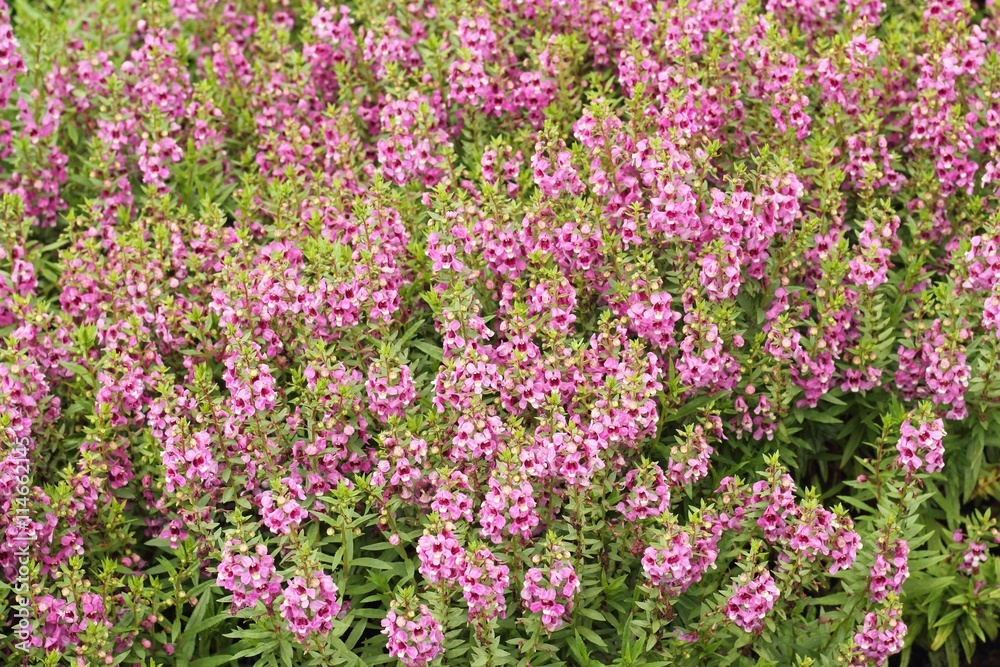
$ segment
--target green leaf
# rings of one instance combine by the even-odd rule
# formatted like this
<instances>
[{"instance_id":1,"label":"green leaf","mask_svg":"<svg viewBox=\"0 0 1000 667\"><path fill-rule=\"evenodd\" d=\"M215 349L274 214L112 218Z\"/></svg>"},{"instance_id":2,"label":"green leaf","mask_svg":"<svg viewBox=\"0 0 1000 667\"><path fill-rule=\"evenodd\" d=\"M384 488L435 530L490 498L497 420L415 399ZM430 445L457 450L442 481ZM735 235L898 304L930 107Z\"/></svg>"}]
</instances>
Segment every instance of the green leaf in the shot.
<instances>
[{"instance_id":1,"label":"green leaf","mask_svg":"<svg viewBox=\"0 0 1000 667\"><path fill-rule=\"evenodd\" d=\"M931 643L930 651L936 651L943 647L946 642L953 632L955 627L952 623L939 629Z\"/></svg>"},{"instance_id":2,"label":"green leaf","mask_svg":"<svg viewBox=\"0 0 1000 667\"><path fill-rule=\"evenodd\" d=\"M282 662L286 667L293 667L292 658L293 660L294 650L292 644L283 639L280 642L280 654Z\"/></svg>"},{"instance_id":3,"label":"green leaf","mask_svg":"<svg viewBox=\"0 0 1000 667\"><path fill-rule=\"evenodd\" d=\"M594 609L582 607L578 610L580 614L596 621L602 623L606 622L604 615L600 612Z\"/></svg>"},{"instance_id":4,"label":"green leaf","mask_svg":"<svg viewBox=\"0 0 1000 667\"><path fill-rule=\"evenodd\" d=\"M235 656L223 654L198 659L191 662L189 667L215 667L235 661Z\"/></svg>"},{"instance_id":5,"label":"green leaf","mask_svg":"<svg viewBox=\"0 0 1000 667\"><path fill-rule=\"evenodd\" d=\"M90 370L79 364L70 361L60 360L59 364L68 370L79 376L86 378L90 376Z\"/></svg>"},{"instance_id":6,"label":"green leaf","mask_svg":"<svg viewBox=\"0 0 1000 667\"><path fill-rule=\"evenodd\" d=\"M382 561L374 558L366 557L360 557L358 558L352 559L350 563L352 567L358 566L364 568L383 570L389 570L393 569L393 564Z\"/></svg>"},{"instance_id":7,"label":"green leaf","mask_svg":"<svg viewBox=\"0 0 1000 667\"><path fill-rule=\"evenodd\" d=\"M579 633L591 643L606 649L607 645L603 639L593 630L584 626L577 626L576 629Z\"/></svg>"},{"instance_id":8,"label":"green leaf","mask_svg":"<svg viewBox=\"0 0 1000 667\"><path fill-rule=\"evenodd\" d=\"M251 657L260 655L266 652L270 652L279 645L279 641L275 639L268 642L264 642L242 651L231 657L235 660L246 657ZM274 634L270 632L266 632L268 637Z\"/></svg>"},{"instance_id":9,"label":"green leaf","mask_svg":"<svg viewBox=\"0 0 1000 667\"><path fill-rule=\"evenodd\" d=\"M185 634L191 634L195 636L216 625L222 622L228 618L233 617L228 612L224 612L198 622L192 625L190 621L188 626L185 630Z\"/></svg>"},{"instance_id":10,"label":"green leaf","mask_svg":"<svg viewBox=\"0 0 1000 667\"><path fill-rule=\"evenodd\" d=\"M438 346L425 341L417 340L412 342L411 345L415 347L433 359L440 362L443 361L443 350Z\"/></svg>"}]
</instances>

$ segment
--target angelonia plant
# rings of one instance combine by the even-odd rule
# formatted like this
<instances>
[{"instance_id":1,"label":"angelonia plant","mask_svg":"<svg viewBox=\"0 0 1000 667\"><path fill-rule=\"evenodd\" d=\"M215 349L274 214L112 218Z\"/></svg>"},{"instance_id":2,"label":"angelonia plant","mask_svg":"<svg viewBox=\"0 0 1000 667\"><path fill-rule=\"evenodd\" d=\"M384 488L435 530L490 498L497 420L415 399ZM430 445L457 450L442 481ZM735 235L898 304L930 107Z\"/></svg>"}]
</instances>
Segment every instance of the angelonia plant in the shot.
<instances>
[{"instance_id":1,"label":"angelonia plant","mask_svg":"<svg viewBox=\"0 0 1000 667\"><path fill-rule=\"evenodd\" d=\"M1000 17L993 0L355 0L6 0L0 7L0 651L4 665L536 667L816 667L930 663L960 667L1000 632L1000 57Z\"/></svg>"}]
</instances>

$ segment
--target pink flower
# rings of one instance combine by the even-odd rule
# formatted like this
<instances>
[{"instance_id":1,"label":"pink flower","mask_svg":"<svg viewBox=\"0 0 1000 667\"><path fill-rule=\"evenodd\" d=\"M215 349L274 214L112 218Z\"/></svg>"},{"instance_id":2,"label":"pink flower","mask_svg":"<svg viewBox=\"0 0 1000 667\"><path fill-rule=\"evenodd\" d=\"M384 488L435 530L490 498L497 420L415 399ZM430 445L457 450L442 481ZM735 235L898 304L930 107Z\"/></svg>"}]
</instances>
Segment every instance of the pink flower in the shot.
<instances>
[{"instance_id":1,"label":"pink flower","mask_svg":"<svg viewBox=\"0 0 1000 667\"><path fill-rule=\"evenodd\" d=\"M741 579L744 583L735 586L733 595L729 598L725 608L726 616L738 626L747 632L758 633L763 630L765 617L772 608L780 593L769 571L764 571L752 580L746 581L746 576L742 574Z\"/></svg>"},{"instance_id":2,"label":"pink flower","mask_svg":"<svg viewBox=\"0 0 1000 667\"><path fill-rule=\"evenodd\" d=\"M854 642L860 654L851 664L859 667L873 663L877 665L884 665L889 657L901 651L907 630L907 626L902 619L898 608L892 607L885 611L869 612L865 617L862 629L854 635Z\"/></svg>"},{"instance_id":3,"label":"pink flower","mask_svg":"<svg viewBox=\"0 0 1000 667\"><path fill-rule=\"evenodd\" d=\"M889 592L900 594L904 583L909 576L908 561L909 546L905 540L896 540L892 549L882 549L876 554L874 564L870 570L869 587L870 598L873 603L883 602Z\"/></svg>"},{"instance_id":4,"label":"pink flower","mask_svg":"<svg viewBox=\"0 0 1000 667\"><path fill-rule=\"evenodd\" d=\"M915 427L910 419L906 419L900 427L900 438L896 446L899 453L898 460L901 467L911 474L915 473L922 468L931 473L940 471L944 465L943 456L944 452L943 439L945 433L942 419L936 419L918 422Z\"/></svg>"},{"instance_id":5,"label":"pink flower","mask_svg":"<svg viewBox=\"0 0 1000 667\"><path fill-rule=\"evenodd\" d=\"M281 591L281 576L275 572L274 558L268 554L266 546L261 543L252 548L238 540L230 540L224 548L216 580L217 585L232 593L232 602L229 613L235 613L244 608L253 608L260 600L268 608Z\"/></svg>"},{"instance_id":6,"label":"pink flower","mask_svg":"<svg viewBox=\"0 0 1000 667\"><path fill-rule=\"evenodd\" d=\"M510 584L508 566L498 562L492 552L484 547L469 554L465 561L464 569L458 577L458 583L462 586L463 596L469 608L469 622L479 619L489 620L497 617L506 618L506 606L505 593Z\"/></svg>"},{"instance_id":7,"label":"pink flower","mask_svg":"<svg viewBox=\"0 0 1000 667\"><path fill-rule=\"evenodd\" d=\"M436 658L443 650L444 637L440 625L425 605L419 605L418 613L411 617L397 613L396 609L391 609L381 623L383 629L381 633L388 636L388 655L398 658L405 667L424 667Z\"/></svg>"},{"instance_id":8,"label":"pink flower","mask_svg":"<svg viewBox=\"0 0 1000 667\"><path fill-rule=\"evenodd\" d=\"M670 499L669 488L662 470L656 463L646 463L643 467L629 471L622 484L626 494L625 498L619 503L616 509L624 515L628 521L636 521L641 519L654 518L661 515L668 510Z\"/></svg>"},{"instance_id":9,"label":"pink flower","mask_svg":"<svg viewBox=\"0 0 1000 667\"><path fill-rule=\"evenodd\" d=\"M533 567L526 572L521 594L523 606L533 614L541 614L542 627L548 632L553 632L561 627L566 614L572 610L575 595L580 591L580 582L571 564L560 559L551 565L546 573L543 569Z\"/></svg>"},{"instance_id":10,"label":"pink flower","mask_svg":"<svg viewBox=\"0 0 1000 667\"><path fill-rule=\"evenodd\" d=\"M428 531L418 540L417 553L420 560L419 572L430 582L435 583L442 582L454 583L465 569L466 552L450 530L446 529L436 535Z\"/></svg>"},{"instance_id":11,"label":"pink flower","mask_svg":"<svg viewBox=\"0 0 1000 667\"><path fill-rule=\"evenodd\" d=\"M293 633L300 642L305 642L312 634L327 635L331 629L333 621L342 608L337 599L338 589L330 576L321 571L311 572L307 577L297 576L290 579L283 591L284 598L280 607L280 615L285 619L288 630Z\"/></svg>"}]
</instances>

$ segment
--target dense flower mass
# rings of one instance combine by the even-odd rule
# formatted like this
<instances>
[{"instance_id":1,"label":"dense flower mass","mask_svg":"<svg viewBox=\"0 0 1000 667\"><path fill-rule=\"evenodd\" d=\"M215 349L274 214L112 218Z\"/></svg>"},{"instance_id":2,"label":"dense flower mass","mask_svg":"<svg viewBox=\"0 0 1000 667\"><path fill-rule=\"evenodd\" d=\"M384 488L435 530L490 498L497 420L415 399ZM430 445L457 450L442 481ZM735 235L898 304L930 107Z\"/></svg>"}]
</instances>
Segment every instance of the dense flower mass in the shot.
<instances>
[{"instance_id":1,"label":"dense flower mass","mask_svg":"<svg viewBox=\"0 0 1000 667\"><path fill-rule=\"evenodd\" d=\"M684 0L310 1L306 0L0 1L0 658L8 665L487 665L883 665L907 646L954 667L1000 627L997 509L1000 482L1000 16L994 0Z\"/></svg>"}]
</instances>

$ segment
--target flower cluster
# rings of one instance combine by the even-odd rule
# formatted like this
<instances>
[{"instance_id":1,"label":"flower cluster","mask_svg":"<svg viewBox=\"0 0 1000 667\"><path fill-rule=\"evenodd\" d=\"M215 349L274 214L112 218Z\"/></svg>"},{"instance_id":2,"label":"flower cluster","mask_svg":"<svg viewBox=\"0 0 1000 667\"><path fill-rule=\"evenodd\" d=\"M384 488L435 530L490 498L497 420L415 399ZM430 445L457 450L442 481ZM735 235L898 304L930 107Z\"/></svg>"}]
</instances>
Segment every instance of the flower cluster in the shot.
<instances>
[{"instance_id":1,"label":"flower cluster","mask_svg":"<svg viewBox=\"0 0 1000 667\"><path fill-rule=\"evenodd\" d=\"M961 557L955 568L966 576L972 576L978 574L980 567L989 560L989 554L990 542L997 543L1000 539L995 528L988 532L982 524L974 525L968 536L960 529L955 530L952 536L953 541L959 551ZM992 539L989 539L989 532L993 532Z\"/></svg>"},{"instance_id":2,"label":"flower cluster","mask_svg":"<svg viewBox=\"0 0 1000 667\"><path fill-rule=\"evenodd\" d=\"M420 563L420 572L428 582L435 583L443 581L454 582L464 570L465 551L451 532L446 529L440 534L432 534L427 530L418 542L417 553Z\"/></svg>"},{"instance_id":3,"label":"flower cluster","mask_svg":"<svg viewBox=\"0 0 1000 667\"><path fill-rule=\"evenodd\" d=\"M938 472L944 467L944 453L943 438L945 434L942 419L936 419L925 421L918 421L915 427L910 418L900 426L900 437L896 445L899 454L898 461L901 467L911 474L923 468L928 472Z\"/></svg>"},{"instance_id":4,"label":"flower cluster","mask_svg":"<svg viewBox=\"0 0 1000 667\"><path fill-rule=\"evenodd\" d=\"M765 617L773 607L780 593L769 571L765 571L747 582L744 576L735 587L733 594L729 597L725 609L726 616L739 627L747 632L758 633L763 630Z\"/></svg>"},{"instance_id":5,"label":"flower cluster","mask_svg":"<svg viewBox=\"0 0 1000 667\"><path fill-rule=\"evenodd\" d=\"M268 552L265 544L259 543L252 548L238 540L230 540L224 548L218 570L216 581L217 585L232 594L231 613L236 613L242 609L255 607L260 600L268 608L281 591L282 577L276 572L274 559Z\"/></svg>"},{"instance_id":6,"label":"flower cluster","mask_svg":"<svg viewBox=\"0 0 1000 667\"><path fill-rule=\"evenodd\" d=\"M888 657L897 653L902 650L907 628L906 624L899 618L900 614L898 608L891 608L887 613L870 612L865 617L863 627L854 637L857 652L850 664L860 667L871 664L880 665L886 664Z\"/></svg>"},{"instance_id":7,"label":"flower cluster","mask_svg":"<svg viewBox=\"0 0 1000 667\"><path fill-rule=\"evenodd\" d=\"M669 488L663 470L655 463L645 462L642 467L629 471L623 481L623 486L626 492L625 498L618 504L617 508L628 520L633 522L642 519L653 518L663 515L668 509L670 502Z\"/></svg>"},{"instance_id":8,"label":"flower cluster","mask_svg":"<svg viewBox=\"0 0 1000 667\"><path fill-rule=\"evenodd\" d=\"M541 614L541 626L548 632L552 632L562 627L567 615L573 608L575 595L580 591L580 581L572 565L568 560L569 554L564 552L559 559L546 568L531 567L525 574L521 596L525 608L533 614Z\"/></svg>"},{"instance_id":9,"label":"flower cluster","mask_svg":"<svg viewBox=\"0 0 1000 667\"><path fill-rule=\"evenodd\" d=\"M440 625L425 605L419 605L418 614L404 612L401 614L392 608L382 621L383 633L388 636L388 654L395 657L406 667L424 667L429 664L441 653L444 639Z\"/></svg>"},{"instance_id":10,"label":"flower cluster","mask_svg":"<svg viewBox=\"0 0 1000 667\"><path fill-rule=\"evenodd\" d=\"M313 634L326 635L330 630L333 622L342 607L337 599L338 589L330 576L322 571L311 572L307 577L296 576L289 580L283 590L283 600L280 606L280 615L285 619L288 628L300 641L304 641Z\"/></svg>"},{"instance_id":11,"label":"flower cluster","mask_svg":"<svg viewBox=\"0 0 1000 667\"><path fill-rule=\"evenodd\" d=\"M483 547L476 550L468 555L464 569L457 579L462 588L464 599L468 605L470 621L477 619L491 620L498 617L506 619L506 604L505 593L510 586L509 567L499 562L488 548Z\"/></svg>"},{"instance_id":12,"label":"flower cluster","mask_svg":"<svg viewBox=\"0 0 1000 667\"><path fill-rule=\"evenodd\" d=\"M659 588L662 593L670 597L674 597L684 592L692 585L698 582L709 568L714 567L718 555L717 546L722 528L721 524L708 524L709 528L703 528L696 523L688 527L671 526L659 537L657 542L645 549L642 561L643 570L652 585Z\"/></svg>"},{"instance_id":13,"label":"flower cluster","mask_svg":"<svg viewBox=\"0 0 1000 667\"><path fill-rule=\"evenodd\" d=\"M884 601L888 593L900 594L904 583L909 576L908 560L909 546L905 540L897 539L893 545L880 545L886 548L876 553L875 561L870 571L869 593L873 603L878 603Z\"/></svg>"}]
</instances>

